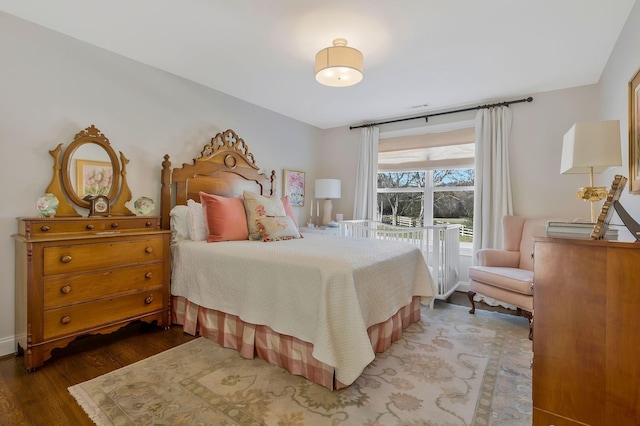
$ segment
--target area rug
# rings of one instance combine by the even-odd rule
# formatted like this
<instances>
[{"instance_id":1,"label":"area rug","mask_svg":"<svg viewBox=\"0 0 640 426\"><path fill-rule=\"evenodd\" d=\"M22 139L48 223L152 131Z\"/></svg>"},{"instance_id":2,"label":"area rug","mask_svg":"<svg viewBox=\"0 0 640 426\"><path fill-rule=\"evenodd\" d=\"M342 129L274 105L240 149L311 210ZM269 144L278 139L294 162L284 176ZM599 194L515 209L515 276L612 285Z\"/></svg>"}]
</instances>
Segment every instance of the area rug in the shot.
<instances>
[{"instance_id":1,"label":"area rug","mask_svg":"<svg viewBox=\"0 0 640 426\"><path fill-rule=\"evenodd\" d=\"M438 303L434 309L423 308L421 320L406 329L401 340L395 342L387 352L379 354L352 386L339 391L332 391L258 359L246 360L233 350L223 348L206 338L199 338L131 365L69 388L70 392L97 425L272 425L292 426L323 425L531 425L531 345L526 318L479 310L472 316L465 307Z\"/></svg>"}]
</instances>

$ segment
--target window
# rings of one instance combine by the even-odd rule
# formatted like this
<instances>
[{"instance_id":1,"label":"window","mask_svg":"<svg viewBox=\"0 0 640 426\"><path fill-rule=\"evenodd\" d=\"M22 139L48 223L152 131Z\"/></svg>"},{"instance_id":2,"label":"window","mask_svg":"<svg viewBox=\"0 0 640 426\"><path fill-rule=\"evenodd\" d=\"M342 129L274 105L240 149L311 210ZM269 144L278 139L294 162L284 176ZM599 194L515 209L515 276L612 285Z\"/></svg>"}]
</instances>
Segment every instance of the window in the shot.
<instances>
[{"instance_id":1,"label":"window","mask_svg":"<svg viewBox=\"0 0 640 426\"><path fill-rule=\"evenodd\" d=\"M460 129L424 135L381 139L378 160L378 221L401 226L420 226L441 223L450 223L461 224L461 242L471 242L473 233L473 203L475 172L474 166L475 136L472 126Z\"/></svg>"},{"instance_id":2,"label":"window","mask_svg":"<svg viewBox=\"0 0 640 426\"><path fill-rule=\"evenodd\" d=\"M472 242L473 214L474 169L470 168L463 169L440 169L425 171L391 172L378 172L378 221L395 225L415 227L436 223L452 223L464 225L461 229L461 242Z\"/></svg>"}]
</instances>

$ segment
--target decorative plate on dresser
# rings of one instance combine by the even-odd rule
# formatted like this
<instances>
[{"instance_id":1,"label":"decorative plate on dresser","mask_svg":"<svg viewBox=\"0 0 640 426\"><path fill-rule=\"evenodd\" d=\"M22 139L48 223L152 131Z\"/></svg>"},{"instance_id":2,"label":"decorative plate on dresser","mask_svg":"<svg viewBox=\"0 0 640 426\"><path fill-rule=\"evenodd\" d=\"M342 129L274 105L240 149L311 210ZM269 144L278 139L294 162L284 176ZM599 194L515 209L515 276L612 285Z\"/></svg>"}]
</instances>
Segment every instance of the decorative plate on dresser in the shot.
<instances>
[{"instance_id":1,"label":"decorative plate on dresser","mask_svg":"<svg viewBox=\"0 0 640 426\"><path fill-rule=\"evenodd\" d=\"M50 357L53 349L63 347L81 335L112 332L134 321L156 322L158 326L166 327L170 325L169 283L170 275L169 253L170 231L161 230L159 217L151 216L139 217L130 212L123 204L132 198L125 179L124 167L128 162L121 153L121 165L108 141L100 131L92 126L78 134L63 156L62 169L59 164L60 145L51 154L54 158L54 177L46 192L53 194L61 201L55 217L18 218L18 233L14 235L16 254L16 328L17 353L24 354L26 369L31 370L41 366ZM114 173L113 185L118 186L110 188L110 216L81 217L72 205L87 208L90 204L81 198L72 183L71 170L75 160L101 154L111 162Z\"/></svg>"}]
</instances>

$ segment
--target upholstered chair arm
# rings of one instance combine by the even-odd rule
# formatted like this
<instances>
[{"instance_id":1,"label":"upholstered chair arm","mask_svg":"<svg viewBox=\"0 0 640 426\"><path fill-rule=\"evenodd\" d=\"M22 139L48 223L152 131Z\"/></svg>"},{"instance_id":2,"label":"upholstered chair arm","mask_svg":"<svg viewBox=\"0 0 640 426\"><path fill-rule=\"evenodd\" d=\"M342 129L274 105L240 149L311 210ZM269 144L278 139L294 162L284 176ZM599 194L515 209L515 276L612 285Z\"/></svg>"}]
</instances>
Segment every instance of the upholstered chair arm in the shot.
<instances>
[{"instance_id":1,"label":"upholstered chair arm","mask_svg":"<svg viewBox=\"0 0 640 426\"><path fill-rule=\"evenodd\" d=\"M477 252L478 264L482 266L499 267L505 267L518 268L520 259L520 251L512 251L493 249L482 249Z\"/></svg>"}]
</instances>

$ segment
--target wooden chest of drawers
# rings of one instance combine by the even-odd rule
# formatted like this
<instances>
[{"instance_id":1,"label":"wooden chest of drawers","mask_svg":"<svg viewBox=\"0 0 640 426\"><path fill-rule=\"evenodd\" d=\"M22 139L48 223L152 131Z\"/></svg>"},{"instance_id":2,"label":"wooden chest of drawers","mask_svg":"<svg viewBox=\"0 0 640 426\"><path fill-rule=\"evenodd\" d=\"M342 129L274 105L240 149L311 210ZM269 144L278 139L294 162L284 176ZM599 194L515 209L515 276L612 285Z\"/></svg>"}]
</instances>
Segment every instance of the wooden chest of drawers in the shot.
<instances>
[{"instance_id":1,"label":"wooden chest of drawers","mask_svg":"<svg viewBox=\"0 0 640 426\"><path fill-rule=\"evenodd\" d=\"M18 218L18 234L14 235L16 250L16 337L19 353L24 353L26 366L30 371L40 366L50 357L53 349L63 347L80 335L112 332L135 320L150 322L156 321L158 326L166 327L170 325L170 299L169 288L170 276L169 251L170 231L160 230L160 219L156 217L126 217L72 218Z\"/></svg>"}]
</instances>

